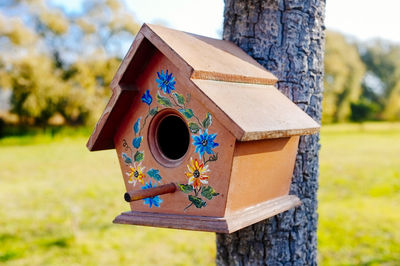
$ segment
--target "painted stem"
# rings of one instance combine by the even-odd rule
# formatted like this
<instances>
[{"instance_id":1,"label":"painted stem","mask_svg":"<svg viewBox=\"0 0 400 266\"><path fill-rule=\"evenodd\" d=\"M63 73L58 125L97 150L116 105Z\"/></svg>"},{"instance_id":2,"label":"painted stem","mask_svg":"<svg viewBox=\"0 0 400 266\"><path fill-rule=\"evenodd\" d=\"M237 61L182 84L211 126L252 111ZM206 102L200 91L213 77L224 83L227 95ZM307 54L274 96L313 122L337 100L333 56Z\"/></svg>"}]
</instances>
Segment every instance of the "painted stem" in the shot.
<instances>
[{"instance_id":1,"label":"painted stem","mask_svg":"<svg viewBox=\"0 0 400 266\"><path fill-rule=\"evenodd\" d=\"M198 117L195 115L192 116L198 121L196 122L198 122L200 127L204 130L207 128L204 128Z\"/></svg>"},{"instance_id":2,"label":"painted stem","mask_svg":"<svg viewBox=\"0 0 400 266\"><path fill-rule=\"evenodd\" d=\"M193 205L193 203L189 204L186 208L185 206L184 210L185 211Z\"/></svg>"},{"instance_id":3,"label":"painted stem","mask_svg":"<svg viewBox=\"0 0 400 266\"><path fill-rule=\"evenodd\" d=\"M210 162L218 160L218 153L214 154L216 155L211 155L208 160L207 159L204 163L204 167L208 162ZM204 161L204 158L203 159Z\"/></svg>"},{"instance_id":4,"label":"painted stem","mask_svg":"<svg viewBox=\"0 0 400 266\"><path fill-rule=\"evenodd\" d=\"M177 103L174 97L169 94L168 93L169 96L173 101L176 107L177 106L179 108L185 108L185 106L183 106Z\"/></svg>"},{"instance_id":5,"label":"painted stem","mask_svg":"<svg viewBox=\"0 0 400 266\"><path fill-rule=\"evenodd\" d=\"M151 109L149 105L148 108L149 110L143 122L143 124L140 129L138 133L139 137L140 135L142 130L145 126L147 121L148 116L149 118L149 113Z\"/></svg>"}]
</instances>

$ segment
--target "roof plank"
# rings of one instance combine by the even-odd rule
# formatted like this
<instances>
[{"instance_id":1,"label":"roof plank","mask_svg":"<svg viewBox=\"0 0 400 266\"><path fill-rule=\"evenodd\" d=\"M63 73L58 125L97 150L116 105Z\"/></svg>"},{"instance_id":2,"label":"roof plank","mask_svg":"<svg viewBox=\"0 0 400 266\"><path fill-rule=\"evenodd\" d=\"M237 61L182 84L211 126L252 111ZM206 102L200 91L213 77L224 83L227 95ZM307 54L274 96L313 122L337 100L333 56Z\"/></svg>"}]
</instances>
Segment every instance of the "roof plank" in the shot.
<instances>
[{"instance_id":1,"label":"roof plank","mask_svg":"<svg viewBox=\"0 0 400 266\"><path fill-rule=\"evenodd\" d=\"M214 39L171 29L160 26L146 24L150 29L193 68L193 72L191 78L196 79L205 79L225 81L273 85L277 82L277 78L270 72L266 70L255 60L248 55L241 49L231 42L227 41Z\"/></svg>"},{"instance_id":2,"label":"roof plank","mask_svg":"<svg viewBox=\"0 0 400 266\"><path fill-rule=\"evenodd\" d=\"M187 76L187 81L196 86L200 93L198 97L208 98L214 104L212 108L220 115L219 119L230 132L240 141L245 141L285 137L297 135L313 134L319 131L320 125L299 108L273 86L277 81L276 77L265 69L252 58L233 43L174 30L159 26L144 24L120 66L111 84L113 94L87 145L90 150L97 150L114 148L113 136L125 109L130 108L130 102L137 92L136 88L132 86L136 77L134 72L139 72L145 65L148 56L156 49L166 56L171 62L179 68L183 76Z\"/></svg>"},{"instance_id":3,"label":"roof plank","mask_svg":"<svg viewBox=\"0 0 400 266\"><path fill-rule=\"evenodd\" d=\"M298 107L276 88L270 85L251 84L192 79L198 88L206 95L236 124L245 131L242 136L236 136L237 139L243 141L256 140L270 138L277 138L298 135L312 134L319 131L320 125Z\"/></svg>"}]
</instances>

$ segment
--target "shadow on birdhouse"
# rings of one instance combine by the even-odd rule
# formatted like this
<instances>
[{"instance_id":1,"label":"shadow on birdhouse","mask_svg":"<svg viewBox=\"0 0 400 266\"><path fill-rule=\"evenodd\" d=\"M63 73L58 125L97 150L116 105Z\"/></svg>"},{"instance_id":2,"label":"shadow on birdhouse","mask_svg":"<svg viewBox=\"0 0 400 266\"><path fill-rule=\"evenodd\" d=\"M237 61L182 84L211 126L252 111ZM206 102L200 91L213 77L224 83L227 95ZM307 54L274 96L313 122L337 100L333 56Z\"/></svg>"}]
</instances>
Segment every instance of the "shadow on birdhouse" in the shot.
<instances>
[{"instance_id":1,"label":"shadow on birdhouse","mask_svg":"<svg viewBox=\"0 0 400 266\"><path fill-rule=\"evenodd\" d=\"M273 86L278 79L232 43L169 29L164 27L144 24L121 64L111 84L112 96L87 145L90 151L116 149L126 190L124 197L130 204L131 211L123 213L115 218L114 223L142 225L195 230L230 233L299 205L300 201L296 196L288 195L300 135L313 134L319 130L319 125Z\"/></svg>"}]
</instances>

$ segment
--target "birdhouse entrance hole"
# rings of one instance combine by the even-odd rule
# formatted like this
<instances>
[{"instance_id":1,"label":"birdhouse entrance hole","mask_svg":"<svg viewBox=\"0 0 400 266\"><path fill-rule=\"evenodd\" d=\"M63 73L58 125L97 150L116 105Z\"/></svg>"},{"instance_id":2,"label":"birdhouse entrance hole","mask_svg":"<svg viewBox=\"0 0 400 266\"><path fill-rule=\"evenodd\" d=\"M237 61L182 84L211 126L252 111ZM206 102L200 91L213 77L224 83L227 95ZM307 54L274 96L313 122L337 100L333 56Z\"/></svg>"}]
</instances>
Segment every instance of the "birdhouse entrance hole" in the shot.
<instances>
[{"instance_id":1,"label":"birdhouse entrance hole","mask_svg":"<svg viewBox=\"0 0 400 266\"><path fill-rule=\"evenodd\" d=\"M174 167L180 164L188 150L189 146L190 138L189 130L184 119L174 110L164 110L156 115L153 119L150 125L149 138L150 149L154 157L158 162L167 167Z\"/></svg>"}]
</instances>

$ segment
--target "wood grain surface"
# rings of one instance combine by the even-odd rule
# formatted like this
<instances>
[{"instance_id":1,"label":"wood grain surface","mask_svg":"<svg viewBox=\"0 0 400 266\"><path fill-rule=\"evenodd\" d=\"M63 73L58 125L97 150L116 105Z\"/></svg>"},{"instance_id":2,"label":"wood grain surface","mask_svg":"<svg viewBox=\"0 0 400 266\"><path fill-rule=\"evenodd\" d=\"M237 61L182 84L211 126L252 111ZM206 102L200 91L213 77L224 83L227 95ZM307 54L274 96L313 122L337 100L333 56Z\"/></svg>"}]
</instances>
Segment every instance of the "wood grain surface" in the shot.
<instances>
[{"instance_id":1,"label":"wood grain surface","mask_svg":"<svg viewBox=\"0 0 400 266\"><path fill-rule=\"evenodd\" d=\"M144 24L140 30L115 75L111 85L113 93L87 144L90 151L114 148L113 137L124 115L132 106L130 103L138 90L137 85L137 79L145 72L151 58L157 54L163 54L179 72L180 76L196 86L191 86L200 92L192 92L196 97L203 98L197 100L211 103L215 106L209 106L227 129L240 141L246 141L270 138L277 138L297 135L312 134L318 132L320 126L293 104L273 86L277 82L277 78L239 48L231 42L206 37L170 29L160 26Z\"/></svg>"},{"instance_id":2,"label":"wood grain surface","mask_svg":"<svg viewBox=\"0 0 400 266\"><path fill-rule=\"evenodd\" d=\"M241 135L234 136L239 140L245 141L285 137L299 135L307 135L315 133L319 131L320 125L298 107L283 94L273 86L267 85L225 82L209 80L198 80L192 79L198 88L202 91L237 125L242 129Z\"/></svg>"},{"instance_id":3,"label":"wood grain surface","mask_svg":"<svg viewBox=\"0 0 400 266\"><path fill-rule=\"evenodd\" d=\"M225 217L214 217L187 215L154 213L133 211L125 212L115 218L113 223L160 227L169 228L190 230L214 232L225 233L232 233L242 228L270 217L294 207L299 206L301 203L297 197L292 195L288 195L260 203L256 205Z\"/></svg>"}]
</instances>

